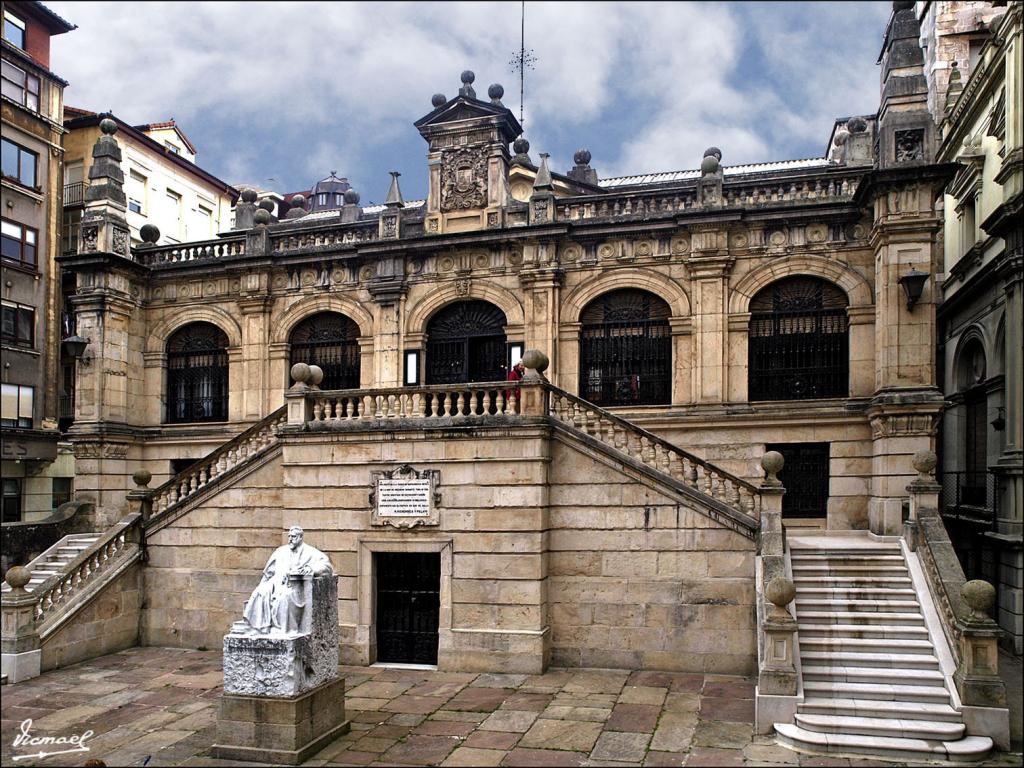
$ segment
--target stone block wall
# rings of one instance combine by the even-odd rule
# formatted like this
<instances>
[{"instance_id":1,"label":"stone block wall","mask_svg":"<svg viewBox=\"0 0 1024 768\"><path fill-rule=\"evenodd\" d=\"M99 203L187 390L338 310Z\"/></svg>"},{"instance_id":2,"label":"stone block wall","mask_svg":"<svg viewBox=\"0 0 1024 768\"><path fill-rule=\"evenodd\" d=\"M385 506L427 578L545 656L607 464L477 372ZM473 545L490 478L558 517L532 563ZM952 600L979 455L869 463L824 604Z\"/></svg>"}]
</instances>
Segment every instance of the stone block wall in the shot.
<instances>
[{"instance_id":1,"label":"stone block wall","mask_svg":"<svg viewBox=\"0 0 1024 768\"><path fill-rule=\"evenodd\" d=\"M143 602L143 567L134 563L109 584L87 605L83 608L64 626L42 642L42 671L64 667L85 660L139 645L140 608Z\"/></svg>"}]
</instances>

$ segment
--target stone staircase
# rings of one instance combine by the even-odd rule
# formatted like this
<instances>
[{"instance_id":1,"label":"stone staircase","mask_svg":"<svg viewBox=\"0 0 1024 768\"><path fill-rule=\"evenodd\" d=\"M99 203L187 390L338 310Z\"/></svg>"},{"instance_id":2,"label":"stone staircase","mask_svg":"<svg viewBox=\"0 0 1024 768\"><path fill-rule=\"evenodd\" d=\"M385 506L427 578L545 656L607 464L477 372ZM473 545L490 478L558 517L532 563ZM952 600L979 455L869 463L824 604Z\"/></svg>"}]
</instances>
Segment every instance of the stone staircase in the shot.
<instances>
[{"instance_id":1,"label":"stone staircase","mask_svg":"<svg viewBox=\"0 0 1024 768\"><path fill-rule=\"evenodd\" d=\"M25 587L26 591L32 592L44 582L52 577L65 572L69 565L100 539L101 533L85 533L65 536L37 557L28 563L26 567L31 571L32 576L29 582ZM9 592L11 587L4 581L0 589L4 592Z\"/></svg>"},{"instance_id":2,"label":"stone staircase","mask_svg":"<svg viewBox=\"0 0 1024 768\"><path fill-rule=\"evenodd\" d=\"M793 536L789 537L803 692L794 722L774 725L781 743L805 751L881 757L903 761L933 760L974 761L984 759L994 744L989 737L967 736L951 672L945 637L928 620L917 589L928 590L924 583L916 586L899 540L870 537L867 533L844 536Z\"/></svg>"}]
</instances>

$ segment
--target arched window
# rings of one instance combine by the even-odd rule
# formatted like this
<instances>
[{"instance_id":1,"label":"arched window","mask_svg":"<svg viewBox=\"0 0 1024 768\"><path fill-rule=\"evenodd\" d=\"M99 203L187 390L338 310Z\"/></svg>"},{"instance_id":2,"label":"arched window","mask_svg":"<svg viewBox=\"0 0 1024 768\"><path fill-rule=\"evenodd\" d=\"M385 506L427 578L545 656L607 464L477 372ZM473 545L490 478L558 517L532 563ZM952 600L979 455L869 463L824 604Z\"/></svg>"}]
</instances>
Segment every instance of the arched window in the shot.
<instances>
[{"instance_id":1,"label":"arched window","mask_svg":"<svg viewBox=\"0 0 1024 768\"><path fill-rule=\"evenodd\" d=\"M226 421L228 408L228 359L227 355L228 337L219 327L207 322L196 322L185 326L173 334L167 342L167 422L176 423Z\"/></svg>"},{"instance_id":2,"label":"arched window","mask_svg":"<svg viewBox=\"0 0 1024 768\"><path fill-rule=\"evenodd\" d=\"M987 362L983 345L979 339L973 337L964 346L959 356L957 376L959 393L963 403L963 430L961 443L963 475L959 480L960 488L959 500L962 504L982 508L990 508L987 489L988 481L987 445L988 441L988 398L985 385L987 374Z\"/></svg>"},{"instance_id":3,"label":"arched window","mask_svg":"<svg viewBox=\"0 0 1024 768\"><path fill-rule=\"evenodd\" d=\"M581 313L580 368L580 397L601 406L670 404L671 400L671 335L668 319L671 313L670 307L664 300L649 292L636 289L621 289L604 294L586 305Z\"/></svg>"},{"instance_id":4,"label":"arched window","mask_svg":"<svg viewBox=\"0 0 1024 768\"><path fill-rule=\"evenodd\" d=\"M446 306L432 317L427 326L426 369L426 384L438 384L504 380L507 376L506 359L507 355L505 328L507 320L501 309L485 301L475 300L460 302Z\"/></svg>"},{"instance_id":5,"label":"arched window","mask_svg":"<svg viewBox=\"0 0 1024 768\"><path fill-rule=\"evenodd\" d=\"M290 361L292 365L299 362L318 365L324 372L324 379L320 385L321 389L344 389L359 388L360 374L359 326L347 316L334 312L323 312L311 316L299 322L290 334Z\"/></svg>"},{"instance_id":6,"label":"arched window","mask_svg":"<svg viewBox=\"0 0 1024 768\"><path fill-rule=\"evenodd\" d=\"M849 390L849 370L847 297L841 289L821 279L806 275L781 279L758 292L750 302L749 349L749 400L787 400L846 397Z\"/></svg>"}]
</instances>

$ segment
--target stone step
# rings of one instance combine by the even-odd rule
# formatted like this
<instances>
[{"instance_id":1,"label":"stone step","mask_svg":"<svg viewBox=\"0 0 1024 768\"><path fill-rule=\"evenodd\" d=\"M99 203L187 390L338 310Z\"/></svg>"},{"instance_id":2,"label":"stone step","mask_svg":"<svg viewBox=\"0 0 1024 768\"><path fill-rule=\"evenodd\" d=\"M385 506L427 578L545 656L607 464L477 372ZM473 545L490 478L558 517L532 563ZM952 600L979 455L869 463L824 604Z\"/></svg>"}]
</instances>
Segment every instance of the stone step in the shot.
<instances>
[{"instance_id":1,"label":"stone step","mask_svg":"<svg viewBox=\"0 0 1024 768\"><path fill-rule=\"evenodd\" d=\"M949 705L950 700L949 694L944 686L926 685L892 684L869 682L834 681L820 680L806 680L806 670L804 670L805 681L804 686L805 695L821 698L842 698L865 699L884 701L927 702Z\"/></svg>"},{"instance_id":2,"label":"stone step","mask_svg":"<svg viewBox=\"0 0 1024 768\"><path fill-rule=\"evenodd\" d=\"M911 589L877 587L873 588L837 588L830 586L806 586L797 588L796 596L798 600L803 597L818 598L847 598L853 600L861 600L916 599L916 593Z\"/></svg>"},{"instance_id":3,"label":"stone step","mask_svg":"<svg viewBox=\"0 0 1024 768\"><path fill-rule=\"evenodd\" d=\"M923 626L923 617L920 613L900 612L885 612L881 611L869 612L823 611L803 611L797 606L797 623L816 623L857 625L862 624L878 624L898 626Z\"/></svg>"},{"instance_id":4,"label":"stone step","mask_svg":"<svg viewBox=\"0 0 1024 768\"><path fill-rule=\"evenodd\" d=\"M792 569L794 577L827 577L831 576L844 577L856 577L887 578L892 577L897 578L906 576L908 571L905 565L895 566L849 565L830 565L826 564L814 565L803 565L793 564Z\"/></svg>"},{"instance_id":5,"label":"stone step","mask_svg":"<svg viewBox=\"0 0 1024 768\"><path fill-rule=\"evenodd\" d=\"M812 637L800 636L801 659L808 652L892 654L934 657L934 649L930 640L903 639L890 641L879 638Z\"/></svg>"},{"instance_id":6,"label":"stone step","mask_svg":"<svg viewBox=\"0 0 1024 768\"><path fill-rule=\"evenodd\" d=\"M903 701L838 698L820 698L808 697L798 707L799 714L848 715L863 717L934 721L962 723L962 714L946 703L909 702Z\"/></svg>"},{"instance_id":7,"label":"stone step","mask_svg":"<svg viewBox=\"0 0 1024 768\"><path fill-rule=\"evenodd\" d=\"M908 720L852 716L848 715L823 715L798 713L794 718L795 724L809 731L833 734L856 734L870 736L928 739L944 741L956 740L962 738L966 729L962 723L944 722L931 722L923 720Z\"/></svg>"},{"instance_id":8,"label":"stone step","mask_svg":"<svg viewBox=\"0 0 1024 768\"><path fill-rule=\"evenodd\" d=\"M912 760L948 760L958 762L971 762L980 760L987 756L992 747L992 740L987 737L972 736L955 741L846 734L820 733L789 724L775 724L781 743L800 749L810 749L833 754L852 754L877 756L905 762Z\"/></svg>"},{"instance_id":9,"label":"stone step","mask_svg":"<svg viewBox=\"0 0 1024 768\"><path fill-rule=\"evenodd\" d=\"M945 690L945 678L939 669L901 669L855 666L829 665L816 665L802 664L802 676L805 681L820 681L874 684L897 686L911 683L916 687L938 687Z\"/></svg>"},{"instance_id":10,"label":"stone step","mask_svg":"<svg viewBox=\"0 0 1024 768\"><path fill-rule=\"evenodd\" d=\"M940 671L938 659L931 653L931 649L923 653L883 652L875 647L868 651L863 648L853 651L847 649L841 650L813 650L801 642L801 664L819 666L866 667L881 669L899 670L908 674L915 674L919 670Z\"/></svg>"},{"instance_id":11,"label":"stone step","mask_svg":"<svg viewBox=\"0 0 1024 768\"><path fill-rule=\"evenodd\" d=\"M798 631L801 642L806 638L821 637L848 639L867 639L890 640L915 639L922 640L929 639L928 631L925 626L899 625L845 624L817 623L798 621Z\"/></svg>"},{"instance_id":12,"label":"stone step","mask_svg":"<svg viewBox=\"0 0 1024 768\"><path fill-rule=\"evenodd\" d=\"M840 564L878 563L883 564L904 564L903 554L877 553L858 553L854 554L848 553L794 553L790 555L793 563L809 564L822 562Z\"/></svg>"},{"instance_id":13,"label":"stone step","mask_svg":"<svg viewBox=\"0 0 1024 768\"><path fill-rule=\"evenodd\" d=\"M820 576L809 575L804 577L794 575L793 581L798 591L803 588L812 587L821 587L825 583L829 589L905 589L912 588L912 583L908 575L903 577L879 578L874 578L870 576L859 576L832 577L825 580Z\"/></svg>"},{"instance_id":14,"label":"stone step","mask_svg":"<svg viewBox=\"0 0 1024 768\"><path fill-rule=\"evenodd\" d=\"M919 604L917 600L881 599L870 599L858 600L826 598L802 597L798 594L796 598L796 602L799 609L815 611L826 610L845 612L853 611L860 612L895 612L910 613L919 612Z\"/></svg>"}]
</instances>

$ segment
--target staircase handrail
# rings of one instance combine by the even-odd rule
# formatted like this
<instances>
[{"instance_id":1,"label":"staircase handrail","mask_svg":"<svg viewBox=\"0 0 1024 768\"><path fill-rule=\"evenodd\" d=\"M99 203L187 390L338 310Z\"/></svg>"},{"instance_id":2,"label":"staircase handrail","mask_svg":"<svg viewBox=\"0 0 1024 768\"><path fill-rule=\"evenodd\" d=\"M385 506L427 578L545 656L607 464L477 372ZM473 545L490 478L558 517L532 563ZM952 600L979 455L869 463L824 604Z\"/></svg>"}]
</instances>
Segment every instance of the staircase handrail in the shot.
<instances>
[{"instance_id":1,"label":"staircase handrail","mask_svg":"<svg viewBox=\"0 0 1024 768\"><path fill-rule=\"evenodd\" d=\"M54 574L31 592L36 598L34 617L37 623L47 621L56 609L67 604L71 595L80 592L82 588L94 582L97 577L108 570L111 562L129 546L141 544L141 528L142 514L131 512L100 535L97 541L64 566L61 573Z\"/></svg>"},{"instance_id":2,"label":"staircase handrail","mask_svg":"<svg viewBox=\"0 0 1024 768\"><path fill-rule=\"evenodd\" d=\"M144 506L146 523L165 513L173 507L189 498L212 481L250 457L261 453L275 443L275 432L277 427L284 424L287 418L287 407L283 406L224 443L186 469L174 475L164 483L148 493Z\"/></svg>"},{"instance_id":3,"label":"staircase handrail","mask_svg":"<svg viewBox=\"0 0 1024 768\"><path fill-rule=\"evenodd\" d=\"M559 411L553 398L549 401L548 412L551 418L574 426L606 443L603 433L594 434L590 432L588 411L598 417L598 428L602 419L614 425L611 445L644 464L750 517L759 518L761 509L760 489L752 483L736 476L601 407L580 398L548 382L542 385L550 395L569 402L573 407L570 420L565 418L566 411ZM575 420L581 408L583 413L584 426L577 425ZM637 450L630 450L630 435L637 439ZM620 441L614 427L621 429L626 435ZM681 477L674 472L681 469Z\"/></svg>"}]
</instances>

